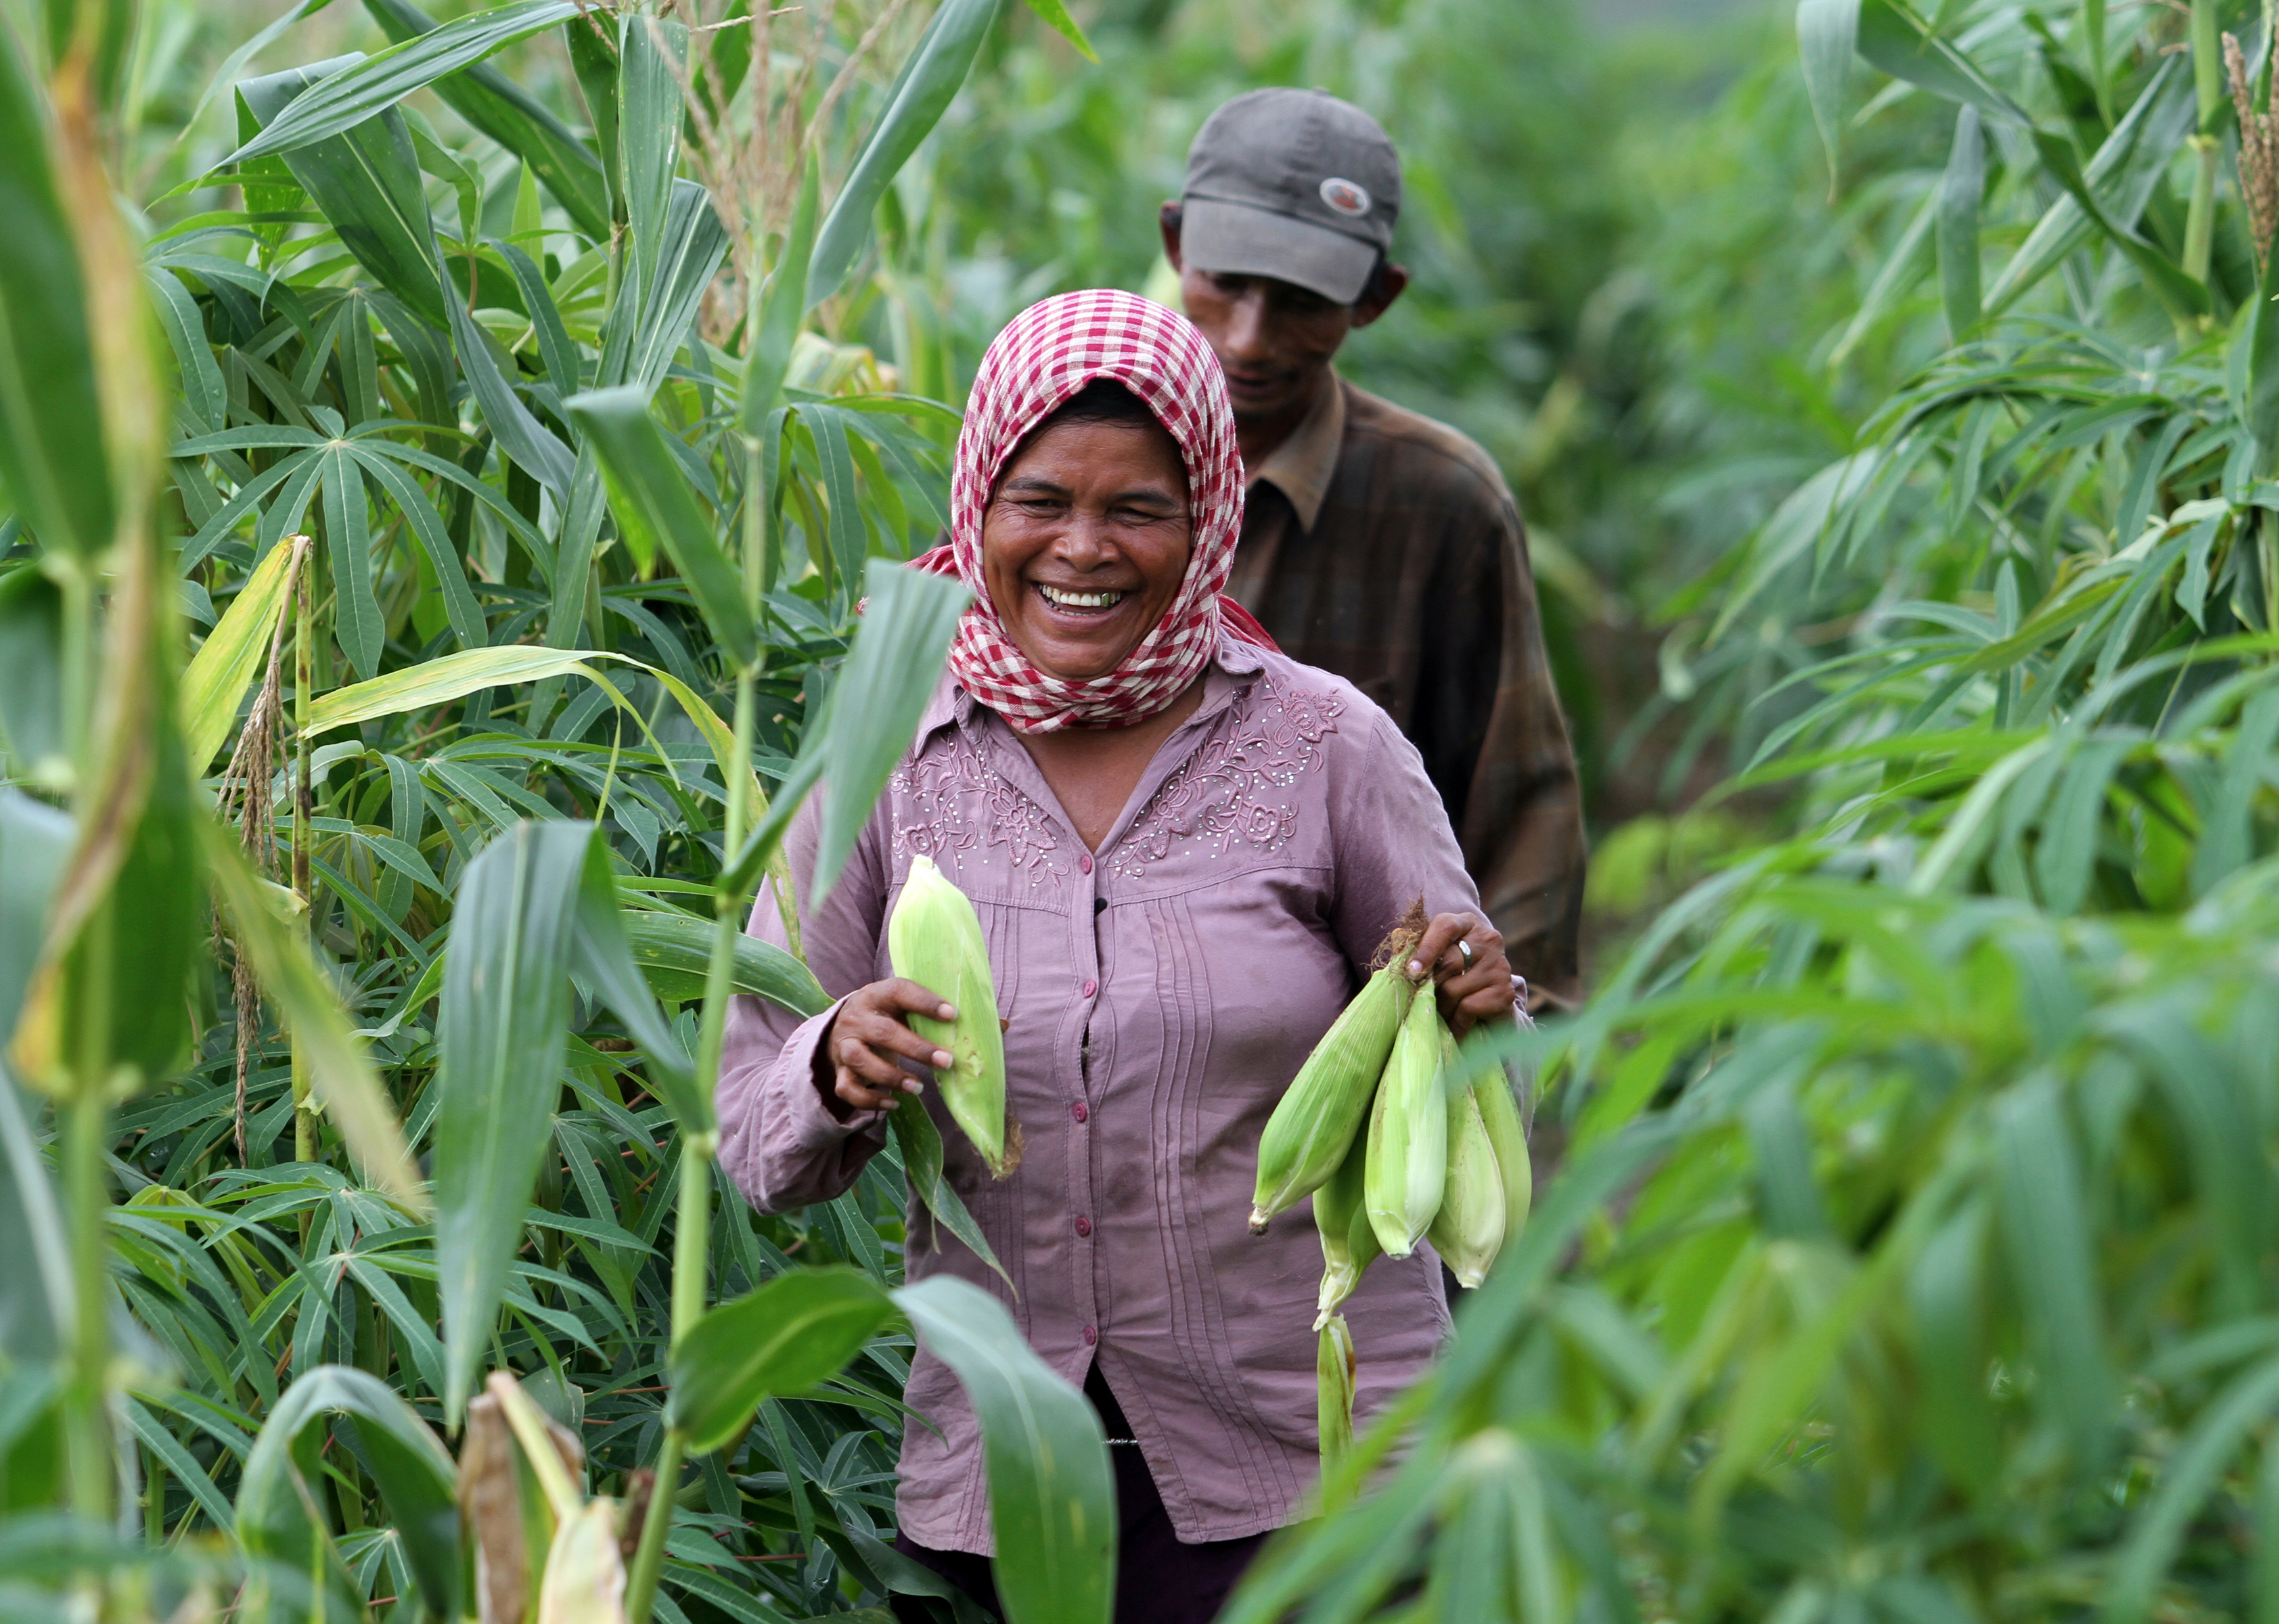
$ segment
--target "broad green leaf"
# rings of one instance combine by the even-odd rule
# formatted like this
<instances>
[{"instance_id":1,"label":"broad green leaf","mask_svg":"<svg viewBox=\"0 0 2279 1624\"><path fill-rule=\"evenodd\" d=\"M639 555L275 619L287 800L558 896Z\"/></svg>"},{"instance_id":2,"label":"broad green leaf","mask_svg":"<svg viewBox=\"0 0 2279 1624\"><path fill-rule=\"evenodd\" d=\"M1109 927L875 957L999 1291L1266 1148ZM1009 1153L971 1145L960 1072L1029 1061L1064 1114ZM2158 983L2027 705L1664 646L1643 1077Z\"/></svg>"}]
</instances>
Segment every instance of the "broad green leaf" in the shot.
<instances>
[{"instance_id":1,"label":"broad green leaf","mask_svg":"<svg viewBox=\"0 0 2279 1624\"><path fill-rule=\"evenodd\" d=\"M477 691L573 672L600 678L584 663L612 656L587 650L557 650L519 644L474 649L444 656L322 694L310 705L309 735L312 738L369 720L445 704Z\"/></svg>"},{"instance_id":2,"label":"broad green leaf","mask_svg":"<svg viewBox=\"0 0 2279 1624\"><path fill-rule=\"evenodd\" d=\"M58 778L66 770L62 688L63 599L59 589L35 563L25 563L0 576L0 741L15 755L18 771Z\"/></svg>"},{"instance_id":3,"label":"broad green leaf","mask_svg":"<svg viewBox=\"0 0 2279 1624\"><path fill-rule=\"evenodd\" d=\"M1985 1210L1983 1203L1972 1203L1936 1230L1912 1264L1907 1286L1922 1390L1922 1436L1925 1445L1957 1487L1974 1498L1994 1485L1999 1474L1999 1423L1988 1395L1986 1329L1990 1319L1984 1291Z\"/></svg>"},{"instance_id":4,"label":"broad green leaf","mask_svg":"<svg viewBox=\"0 0 2279 1624\"><path fill-rule=\"evenodd\" d=\"M2045 169L2059 181L2092 222L2137 269L2152 295L2175 319L2189 320L2209 313L2209 294L2205 285L2191 279L2172 259L2129 229L2124 229L2106 213L2089 186L2070 146L2062 137L2036 130L2032 139Z\"/></svg>"},{"instance_id":5,"label":"broad green leaf","mask_svg":"<svg viewBox=\"0 0 2279 1624\"><path fill-rule=\"evenodd\" d=\"M73 1297L67 1238L49 1174L24 1099L0 1062L0 1231L12 1240L0 1253L0 1360L19 1367L48 1360L59 1352L70 1332ZM13 789L0 787L0 1047L12 1030L36 958L49 902L75 841L69 818Z\"/></svg>"},{"instance_id":6,"label":"broad green leaf","mask_svg":"<svg viewBox=\"0 0 2279 1624\"><path fill-rule=\"evenodd\" d=\"M2251 1437L2279 1406L2279 1359L2258 1365L2235 1381L2201 1412L2197 1422L2168 1460L2160 1482L2135 1518L2115 1564L2113 1586L2106 1599L2102 1616L2119 1624L2136 1624L2150 1616L2157 1588L2178 1554L2189 1526L2227 1470L2233 1468Z\"/></svg>"},{"instance_id":7,"label":"broad green leaf","mask_svg":"<svg viewBox=\"0 0 2279 1624\"><path fill-rule=\"evenodd\" d=\"M829 895L888 777L911 747L920 716L940 681L950 641L971 594L960 582L877 560L867 575L868 602L855 642L828 701L829 722L820 747L823 778L827 786L808 906L815 909Z\"/></svg>"},{"instance_id":8,"label":"broad green leaf","mask_svg":"<svg viewBox=\"0 0 2279 1624\"><path fill-rule=\"evenodd\" d=\"M501 835L468 865L458 891L437 1035L439 1107L434 1161L440 1285L446 1352L446 1414L462 1415L491 1335L542 1157L550 1141L567 1033L570 969L580 880L594 829L587 823L524 821Z\"/></svg>"},{"instance_id":9,"label":"broad green leaf","mask_svg":"<svg viewBox=\"0 0 2279 1624\"><path fill-rule=\"evenodd\" d=\"M2031 129L2034 120L1969 57L1898 0L1859 0L1856 44L1860 54L1877 69L1948 99L1976 105L1984 113Z\"/></svg>"},{"instance_id":10,"label":"broad green leaf","mask_svg":"<svg viewBox=\"0 0 2279 1624\"><path fill-rule=\"evenodd\" d=\"M457 350L470 388L502 450L565 503L571 490L574 457L568 447L534 417L510 387L510 381L490 349L491 341L455 294L448 297L449 318Z\"/></svg>"},{"instance_id":11,"label":"broad green leaf","mask_svg":"<svg viewBox=\"0 0 2279 1624\"><path fill-rule=\"evenodd\" d=\"M807 275L816 233L820 187L819 158L810 155L779 258L760 296L756 339L748 349L739 409L739 426L747 436L761 434L769 414L775 410L790 363L794 343L809 304L806 295ZM759 500L762 492L748 492L748 500Z\"/></svg>"},{"instance_id":12,"label":"broad green leaf","mask_svg":"<svg viewBox=\"0 0 2279 1624\"><path fill-rule=\"evenodd\" d=\"M1961 343L1976 329L1980 313L1979 215L1984 188L1984 150L1979 109L1967 103L1959 110L1949 163L1941 185L1938 207L1938 249L1940 287L1951 342Z\"/></svg>"},{"instance_id":13,"label":"broad green leaf","mask_svg":"<svg viewBox=\"0 0 2279 1624\"><path fill-rule=\"evenodd\" d=\"M328 78L320 87L298 97L288 111L265 123L261 134L241 146L223 162L234 166L269 154L287 155L348 131L388 111L414 91L474 65L503 48L579 16L575 0L518 0L512 4L465 16L392 46Z\"/></svg>"},{"instance_id":14,"label":"broad green leaf","mask_svg":"<svg viewBox=\"0 0 2279 1624\"><path fill-rule=\"evenodd\" d=\"M437 328L449 324L449 305L426 196L408 126L392 107L341 133L294 149L280 160L338 234L342 244L385 288ZM250 120L267 128L314 86L353 67L362 57L346 57L242 83L237 88L242 108Z\"/></svg>"},{"instance_id":15,"label":"broad green leaf","mask_svg":"<svg viewBox=\"0 0 2279 1624\"><path fill-rule=\"evenodd\" d=\"M639 318L625 356L622 380L640 388L645 398L652 395L670 368L674 355L689 339L696 312L728 248L728 240L708 192L694 182L675 179L670 189L653 273L641 303Z\"/></svg>"},{"instance_id":16,"label":"broad green leaf","mask_svg":"<svg viewBox=\"0 0 2279 1624\"><path fill-rule=\"evenodd\" d=\"M2243 342L2246 359L2245 425L2257 440L2260 452L2259 469L2267 475L2279 463L2279 251L2271 254L2256 295L2247 302L2246 331Z\"/></svg>"},{"instance_id":17,"label":"broad green leaf","mask_svg":"<svg viewBox=\"0 0 2279 1624\"><path fill-rule=\"evenodd\" d=\"M1069 41L1087 60L1098 64L1099 57L1085 33L1070 14L1062 0L1024 0L1031 11Z\"/></svg>"},{"instance_id":18,"label":"broad green leaf","mask_svg":"<svg viewBox=\"0 0 2279 1624\"><path fill-rule=\"evenodd\" d=\"M334 593L334 637L357 671L367 680L376 675L387 637L372 578L370 507L364 486L362 465L341 445L323 453L321 473L326 555L330 563Z\"/></svg>"},{"instance_id":19,"label":"broad green leaf","mask_svg":"<svg viewBox=\"0 0 2279 1624\"><path fill-rule=\"evenodd\" d=\"M0 42L0 218L8 223L0 238L0 486L35 534L50 548L89 562L112 543L115 520L113 493L79 251L56 188L40 96L11 31Z\"/></svg>"},{"instance_id":20,"label":"broad green leaf","mask_svg":"<svg viewBox=\"0 0 2279 1624\"><path fill-rule=\"evenodd\" d=\"M581 394L567 404L572 417L587 433L598 452L612 508L623 530L641 532L671 556L727 658L738 668L749 666L758 653L757 632L739 572L722 549L686 473L664 442L664 433L649 414L645 395L636 385Z\"/></svg>"},{"instance_id":21,"label":"broad green leaf","mask_svg":"<svg viewBox=\"0 0 2279 1624\"><path fill-rule=\"evenodd\" d=\"M902 1158L906 1181L938 1225L947 1229L1013 1290L1011 1280L965 1205L944 1175L944 1150L940 1133L919 1097L905 1096L893 1111L889 1121ZM939 1235L929 1237L930 1250L940 1251Z\"/></svg>"},{"instance_id":22,"label":"broad green leaf","mask_svg":"<svg viewBox=\"0 0 2279 1624\"><path fill-rule=\"evenodd\" d=\"M1031 1348L1003 1306L980 1289L951 1275L935 1275L892 1293L926 1351L948 1365L962 1383L981 1424L996 1552L993 1571L1008 1624L1107 1624L1113 1599L1117 1532L1111 1475L1098 1416L1079 1391L1053 1372Z\"/></svg>"},{"instance_id":23,"label":"broad green leaf","mask_svg":"<svg viewBox=\"0 0 2279 1624\"><path fill-rule=\"evenodd\" d=\"M94 711L102 730L88 753L97 763L82 803L94 810L78 826L79 841L55 898L41 958L14 1034L10 1060L21 1080L68 1099L88 1088L125 1094L171 1076L187 1055L192 1034L189 992L205 930L203 876L196 857L196 830L205 820L195 803L177 707L172 582L160 574L156 534L147 533L112 554L120 567L99 662Z\"/></svg>"},{"instance_id":24,"label":"broad green leaf","mask_svg":"<svg viewBox=\"0 0 2279 1624\"><path fill-rule=\"evenodd\" d=\"M521 158L588 239L606 240L610 227L607 185L602 165L590 149L541 102L490 65L478 65L435 80L429 88L470 125ZM408 0L364 0L366 9L393 41L407 41L433 31L438 25ZM582 19L571 25L573 29L587 26Z\"/></svg>"},{"instance_id":25,"label":"broad green leaf","mask_svg":"<svg viewBox=\"0 0 2279 1624\"><path fill-rule=\"evenodd\" d=\"M367 1180L414 1214L425 1214L428 1200L384 1085L354 1035L340 1000L293 925L277 912L277 892L257 877L228 836L202 817L200 823L201 854L234 941L251 964L265 996L272 1000L308 1061L313 1097Z\"/></svg>"},{"instance_id":26,"label":"broad green leaf","mask_svg":"<svg viewBox=\"0 0 2279 1624\"><path fill-rule=\"evenodd\" d=\"M2068 1438L2079 1459L2090 1464L2100 1459L2114 1421L2114 1385L2105 1348L2090 1215L2081 1187L2077 1152L2053 1082L2042 1076L2014 1087L1999 1104L1994 1128L1999 1206L2009 1260L2010 1286L2022 1307L2030 1350L2038 1367L2037 1398Z\"/></svg>"},{"instance_id":27,"label":"broad green leaf","mask_svg":"<svg viewBox=\"0 0 2279 1624\"><path fill-rule=\"evenodd\" d=\"M1861 0L1798 0L1796 23L1807 96L1827 154L1832 194L1838 180L1844 118L1860 21Z\"/></svg>"},{"instance_id":28,"label":"broad green leaf","mask_svg":"<svg viewBox=\"0 0 2279 1624\"><path fill-rule=\"evenodd\" d=\"M199 424L211 431L224 427L226 405L225 384L208 342L198 308L176 275L169 271L153 268L147 272L155 310L177 360L185 405Z\"/></svg>"},{"instance_id":29,"label":"broad green leaf","mask_svg":"<svg viewBox=\"0 0 2279 1624\"><path fill-rule=\"evenodd\" d=\"M237 1534L249 1557L276 1560L303 1574L321 1564L346 1588L347 1576L318 1510L326 1497L318 1457L326 1441L316 1423L329 1416L346 1417L355 1428L362 1463L369 1467L423 1601L436 1617L457 1617L462 1566L453 1461L440 1442L403 1398L365 1371L324 1364L304 1373L285 1393L265 1421L245 1463L236 1501Z\"/></svg>"},{"instance_id":30,"label":"broad green leaf","mask_svg":"<svg viewBox=\"0 0 2279 1624\"><path fill-rule=\"evenodd\" d=\"M574 969L623 1020L633 1037L648 1053L648 1073L652 1089L672 1112L683 1132L694 1136L711 1133L717 1126L710 1099L699 1094L693 1064L665 1023L628 939L627 922L621 914L607 845L594 824L585 824L590 837L579 877L572 963Z\"/></svg>"},{"instance_id":31,"label":"broad green leaf","mask_svg":"<svg viewBox=\"0 0 2279 1624\"><path fill-rule=\"evenodd\" d=\"M2123 119L2100 146L2083 173L2114 225L2133 229L2181 142L2192 127L2195 110L2191 75L2171 57L2157 70ZM1985 295L1984 310L1998 315L2061 263L2096 228L2077 201L2068 193L2052 203Z\"/></svg>"},{"instance_id":32,"label":"broad green leaf","mask_svg":"<svg viewBox=\"0 0 2279 1624\"><path fill-rule=\"evenodd\" d=\"M894 1311L894 1305L865 1273L848 1268L803 1269L778 1275L748 1294L710 1310L676 1343L672 1353L667 1422L686 1433L692 1453L710 1453L743 1432L758 1405L768 1398L798 1393L836 1375Z\"/></svg>"},{"instance_id":33,"label":"broad green leaf","mask_svg":"<svg viewBox=\"0 0 2279 1624\"><path fill-rule=\"evenodd\" d=\"M714 927L708 922L681 915L635 909L625 915L625 931L632 955L658 996L678 1002L694 1002L702 999ZM737 939L731 982L737 992L759 996L803 1018L819 1014L833 1002L804 964L783 949L740 933Z\"/></svg>"},{"instance_id":34,"label":"broad green leaf","mask_svg":"<svg viewBox=\"0 0 2279 1624\"><path fill-rule=\"evenodd\" d=\"M276 631L288 603L291 575L301 549L289 543L272 548L243 586L185 670L180 690L187 760L193 774L203 774L232 732L247 693L264 676Z\"/></svg>"},{"instance_id":35,"label":"broad green leaf","mask_svg":"<svg viewBox=\"0 0 2279 1624\"><path fill-rule=\"evenodd\" d=\"M686 73L687 34L683 24L629 10L620 14L617 86L618 131L625 210L631 237L629 257L632 310L640 310L655 301L680 134L685 114L677 72Z\"/></svg>"},{"instance_id":36,"label":"broad green leaf","mask_svg":"<svg viewBox=\"0 0 2279 1624\"><path fill-rule=\"evenodd\" d=\"M839 291L870 235L873 214L890 181L953 101L998 12L1003 0L944 0L887 95L886 110L855 163L820 230L807 273L805 295L810 308Z\"/></svg>"}]
</instances>

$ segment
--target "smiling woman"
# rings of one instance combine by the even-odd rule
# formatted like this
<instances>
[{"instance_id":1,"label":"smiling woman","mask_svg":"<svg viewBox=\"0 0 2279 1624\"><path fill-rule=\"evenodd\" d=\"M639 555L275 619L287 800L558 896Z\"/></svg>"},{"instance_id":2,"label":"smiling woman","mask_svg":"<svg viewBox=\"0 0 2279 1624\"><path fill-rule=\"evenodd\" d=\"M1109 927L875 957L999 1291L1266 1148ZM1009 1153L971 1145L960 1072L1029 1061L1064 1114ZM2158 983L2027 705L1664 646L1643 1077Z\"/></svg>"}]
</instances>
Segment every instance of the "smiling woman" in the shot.
<instances>
[{"instance_id":1,"label":"smiling woman","mask_svg":"<svg viewBox=\"0 0 2279 1624\"><path fill-rule=\"evenodd\" d=\"M819 904L811 893L817 816L803 811L787 842L811 968L839 1002L809 1021L748 998L732 1015L722 1076L722 1162L761 1208L778 1212L836 1198L885 1141L886 1115L916 1095L944 1130L945 1168L1005 1273L913 1212L909 1275L955 1274L1000 1294L1041 1357L1093 1398L1116 1450L1121 1618L1209 1620L1267 1533L1294 1519L1316 1474L1316 1233L1298 1213L1256 1237L1247 1227L1261 1130L1303 1060L1361 984L1378 944L1421 895L1438 913L1414 956L1454 1030L1514 1018L1514 983L1417 752L1351 685L1284 657L1220 593L1231 570L1242 497L1233 419L1218 366L1199 333L1178 314L1128 295L1099 291L1051 299L1017 318L984 359L957 450L949 546L923 561L973 587L944 679L837 885ZM894 977L885 925L917 861L928 858L973 903L1004 1028L1005 1107L1024 1151L999 1183L920 1078L952 1058L909 1026L910 1015L954 1019L946 990ZM907 1429L897 1497L902 1549L986 1602L992 1586L981 1436L963 1390L921 1346L906 1397L929 1424ZM1364 1418L1425 1368L1448 1324L1437 1260L1425 1248L1368 1275L1346 1311L1362 1360L1357 1405ZM781 912L764 892L749 928L780 941Z\"/></svg>"}]
</instances>

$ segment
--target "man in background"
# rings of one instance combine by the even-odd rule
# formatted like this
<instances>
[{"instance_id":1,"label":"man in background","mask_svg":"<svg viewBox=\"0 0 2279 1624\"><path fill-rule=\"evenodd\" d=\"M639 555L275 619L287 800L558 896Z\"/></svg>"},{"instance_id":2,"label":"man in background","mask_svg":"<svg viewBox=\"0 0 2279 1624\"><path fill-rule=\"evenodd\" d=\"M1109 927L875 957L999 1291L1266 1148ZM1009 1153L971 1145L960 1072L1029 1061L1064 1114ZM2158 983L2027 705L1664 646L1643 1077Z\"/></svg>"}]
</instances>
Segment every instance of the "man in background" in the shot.
<instances>
[{"instance_id":1,"label":"man in background","mask_svg":"<svg viewBox=\"0 0 2279 1624\"><path fill-rule=\"evenodd\" d=\"M1218 108L1193 142L1181 200L1162 206L1161 233L1186 313L1212 344L1225 373L1249 487L1231 591L1292 657L1341 675L1385 709L1418 748L1461 841L1468 867L1536 1009L1575 1006L1585 860L1578 779L1547 663L1522 521L1513 496L1488 454L1461 433L1354 387L1331 364L1348 333L1376 321L1408 286L1408 272L1387 257L1401 195L1399 155L1382 128L1363 111L1320 91L1275 88L1246 93Z\"/></svg>"}]
</instances>

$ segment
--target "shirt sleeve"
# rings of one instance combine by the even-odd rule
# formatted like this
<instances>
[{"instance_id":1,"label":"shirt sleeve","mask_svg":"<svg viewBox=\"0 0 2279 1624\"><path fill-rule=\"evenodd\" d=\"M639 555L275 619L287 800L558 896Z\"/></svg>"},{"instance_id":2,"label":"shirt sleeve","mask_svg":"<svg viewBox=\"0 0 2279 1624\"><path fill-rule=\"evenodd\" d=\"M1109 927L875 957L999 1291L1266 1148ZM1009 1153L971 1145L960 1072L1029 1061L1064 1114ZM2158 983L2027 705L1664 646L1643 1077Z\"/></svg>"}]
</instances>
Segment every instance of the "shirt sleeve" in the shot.
<instances>
[{"instance_id":1,"label":"shirt sleeve","mask_svg":"<svg viewBox=\"0 0 2279 1624\"><path fill-rule=\"evenodd\" d=\"M1383 938L1421 900L1426 916L1467 910L1483 914L1480 899L1417 750L1383 712L1371 706L1369 729L1331 793L1336 877L1331 924L1349 960L1359 969L1369 967ZM1517 1065L1507 1068L1531 1129L1533 1094L1531 1079ZM1531 1024L1527 1007L1515 987L1514 1018Z\"/></svg>"},{"instance_id":2,"label":"shirt sleeve","mask_svg":"<svg viewBox=\"0 0 2279 1624\"><path fill-rule=\"evenodd\" d=\"M786 840L787 855L801 904L803 945L810 967L836 1002L819 1015L806 1019L755 995L737 995L727 1017L717 1099L721 1131L719 1162L749 1202L761 1213L783 1213L834 1199L850 1187L885 1141L886 1113L857 1111L842 1120L825 1100L830 1066L822 1046L846 995L873 980L886 885L883 843L875 817L822 908L806 907L817 844L819 795L801 809ZM762 885L747 927L748 935L782 948L787 941L771 878Z\"/></svg>"},{"instance_id":3,"label":"shirt sleeve","mask_svg":"<svg viewBox=\"0 0 2279 1624\"><path fill-rule=\"evenodd\" d=\"M1556 701L1522 520L1508 492L1500 490L1449 539L1427 600L1437 617L1424 643L1414 731L1429 777L1456 819L1459 843L1515 969L1528 979L1539 1007L1579 1002L1578 943L1585 858L1578 781L1566 727Z\"/></svg>"}]
</instances>

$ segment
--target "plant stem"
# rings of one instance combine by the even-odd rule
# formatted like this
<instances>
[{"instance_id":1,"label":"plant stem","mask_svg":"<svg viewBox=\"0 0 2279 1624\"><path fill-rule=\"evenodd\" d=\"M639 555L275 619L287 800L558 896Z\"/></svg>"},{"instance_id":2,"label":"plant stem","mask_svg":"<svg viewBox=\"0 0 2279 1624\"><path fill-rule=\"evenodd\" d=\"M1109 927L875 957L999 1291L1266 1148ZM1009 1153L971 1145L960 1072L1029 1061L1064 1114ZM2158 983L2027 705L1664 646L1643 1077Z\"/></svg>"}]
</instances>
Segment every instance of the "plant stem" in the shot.
<instances>
[{"instance_id":1,"label":"plant stem","mask_svg":"<svg viewBox=\"0 0 2279 1624\"><path fill-rule=\"evenodd\" d=\"M312 799L308 722L312 696L313 593L309 581L315 563L311 555L300 573L295 639L295 682L294 718L295 756L292 852L292 885L304 908L303 929L312 928L311 865ZM315 1161L318 1148L317 1123L310 1103L311 1075L306 1055L297 1031L291 1039L291 1091L294 1102L295 1153L297 1162ZM304 1240L311 1217L303 1213L302 1224Z\"/></svg>"},{"instance_id":2,"label":"plant stem","mask_svg":"<svg viewBox=\"0 0 2279 1624\"><path fill-rule=\"evenodd\" d=\"M72 1510L88 1521L108 1523L113 1509L113 1474L108 1413L107 1214L111 1202L104 1156L108 1145L108 1109L103 1077L82 1071L76 1096L64 1106L64 1176L70 1214L74 1305L67 1426L67 1452ZM89 955L88 982L102 981L110 955ZM103 908L90 923L90 933L99 932L111 915Z\"/></svg>"},{"instance_id":3,"label":"plant stem","mask_svg":"<svg viewBox=\"0 0 2279 1624\"><path fill-rule=\"evenodd\" d=\"M2211 261L2219 144L2214 137L2205 134L2190 137L2188 144L2194 149L2197 167L2187 221L2183 267L2187 276L2205 285L2208 280Z\"/></svg>"},{"instance_id":4,"label":"plant stem","mask_svg":"<svg viewBox=\"0 0 2279 1624\"><path fill-rule=\"evenodd\" d=\"M686 1445L679 1429L668 1429L664 1436L640 1542L627 1584L625 1615L630 1624L648 1624L661 1569L667 1534L675 1507L673 1494Z\"/></svg>"}]
</instances>

